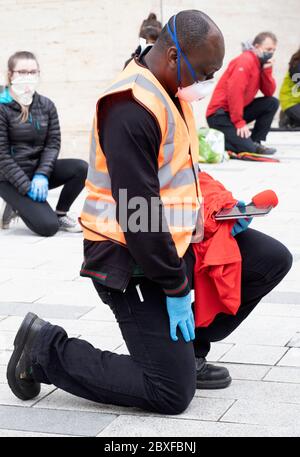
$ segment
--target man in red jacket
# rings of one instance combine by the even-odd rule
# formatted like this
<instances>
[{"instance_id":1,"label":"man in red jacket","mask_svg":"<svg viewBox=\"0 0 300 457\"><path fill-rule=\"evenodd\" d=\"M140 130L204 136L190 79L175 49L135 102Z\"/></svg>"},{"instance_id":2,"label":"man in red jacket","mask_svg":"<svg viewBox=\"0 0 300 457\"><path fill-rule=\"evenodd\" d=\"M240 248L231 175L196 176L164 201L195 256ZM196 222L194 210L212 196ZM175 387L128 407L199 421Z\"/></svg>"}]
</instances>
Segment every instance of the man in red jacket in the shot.
<instances>
[{"instance_id":1,"label":"man in red jacket","mask_svg":"<svg viewBox=\"0 0 300 457\"><path fill-rule=\"evenodd\" d=\"M272 32L263 32L256 36L251 46L239 56L231 61L227 69L221 78L216 87L207 110L207 120L209 127L222 131L225 136L225 148L234 152L249 152L263 154L273 154L277 150L263 146L260 142L266 139L273 119L279 105L278 101L273 95L276 88L276 84L272 74L274 60L273 55L276 49L277 39ZM256 120L252 134L246 124ZM263 97L254 98L259 90L263 93Z\"/></svg>"}]
</instances>

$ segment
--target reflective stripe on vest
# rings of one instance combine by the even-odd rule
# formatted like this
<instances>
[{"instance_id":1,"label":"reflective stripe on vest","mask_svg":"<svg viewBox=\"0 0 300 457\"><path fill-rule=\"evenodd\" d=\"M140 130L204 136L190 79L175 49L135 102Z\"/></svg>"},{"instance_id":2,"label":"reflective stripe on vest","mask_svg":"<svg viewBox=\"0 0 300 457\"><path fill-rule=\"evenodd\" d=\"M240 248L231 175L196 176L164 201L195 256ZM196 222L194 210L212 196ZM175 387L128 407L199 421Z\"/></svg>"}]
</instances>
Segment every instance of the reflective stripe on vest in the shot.
<instances>
[{"instance_id":1,"label":"reflective stripe on vest","mask_svg":"<svg viewBox=\"0 0 300 457\"><path fill-rule=\"evenodd\" d=\"M123 232L117 221L116 212L116 205L111 192L111 181L107 168L106 160L100 144L98 123L101 119L101 110L98 117L98 111L101 99L107 95L131 90L134 99L152 114L157 121L161 132L161 141L158 158L158 176L160 187L160 202L163 206L167 229L171 233L180 257L184 254L191 240L198 219L201 196L198 180L198 141L192 111L188 104L181 102L184 120L172 100L150 71L132 61L121 74L118 80L105 91L98 101L91 134L90 149L90 164L86 184L89 193L84 206L81 218L85 238L101 241L108 238L126 244ZM127 229L131 230L130 223L133 212L126 221L127 213L123 220L120 213L119 218L121 225L125 229L124 221L130 225ZM123 209L127 204L127 200L118 206Z\"/></svg>"},{"instance_id":2,"label":"reflective stripe on vest","mask_svg":"<svg viewBox=\"0 0 300 457\"><path fill-rule=\"evenodd\" d=\"M117 219L116 215L117 213L116 207L116 203L112 202L96 200L89 200L87 199L84 204L83 213L92 215L96 217L99 225L106 222L110 223L114 223ZM169 227L179 227L190 228L195 226L196 222L197 212L182 208L178 209L175 207L169 206L164 204L164 213L167 223Z\"/></svg>"},{"instance_id":3,"label":"reflective stripe on vest","mask_svg":"<svg viewBox=\"0 0 300 457\"><path fill-rule=\"evenodd\" d=\"M172 160L174 152L174 141L175 123L173 115L168 103L163 95L154 84L143 76L138 74L136 74L113 85L103 93L106 94L130 82L134 82L142 87L142 88L151 92L160 99L166 108L168 113L168 134L163 148L164 150L164 166L158 170L158 177L161 189L165 187L170 187L174 188L179 187L185 184L192 184L195 179L194 175L191 171L191 169L180 170L174 177L172 174L171 167L167 164ZM108 173L104 173L97 170L95 165L96 159L95 125L93 121L90 149L90 164L87 179L95 186L107 189L111 189L111 181ZM197 167L196 163L193 167Z\"/></svg>"}]
</instances>

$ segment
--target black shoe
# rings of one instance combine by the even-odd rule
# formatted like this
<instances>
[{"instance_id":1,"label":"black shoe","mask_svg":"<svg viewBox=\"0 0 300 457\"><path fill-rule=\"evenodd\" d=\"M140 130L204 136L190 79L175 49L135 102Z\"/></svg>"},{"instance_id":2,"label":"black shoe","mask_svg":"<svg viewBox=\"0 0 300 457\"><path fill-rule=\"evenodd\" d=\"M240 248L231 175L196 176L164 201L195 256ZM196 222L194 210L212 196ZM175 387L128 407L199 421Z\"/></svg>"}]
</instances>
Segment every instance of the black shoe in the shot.
<instances>
[{"instance_id":1,"label":"black shoe","mask_svg":"<svg viewBox=\"0 0 300 457\"><path fill-rule=\"evenodd\" d=\"M196 383L197 389L221 389L225 388L229 386L232 380L228 371L227 368L208 364L205 358L196 358L196 370L197 376Z\"/></svg>"},{"instance_id":2,"label":"black shoe","mask_svg":"<svg viewBox=\"0 0 300 457\"><path fill-rule=\"evenodd\" d=\"M7 380L10 388L15 395L22 400L29 400L35 398L40 392L40 384L33 379L32 372L30 354L34 341L41 329L47 322L41 319L36 315L32 313L28 313L25 317L16 335L14 342L14 350L8 364L7 371Z\"/></svg>"},{"instance_id":3,"label":"black shoe","mask_svg":"<svg viewBox=\"0 0 300 457\"><path fill-rule=\"evenodd\" d=\"M277 150L276 148L272 148L261 145L260 143L254 142L254 143L256 147L255 153L257 154L268 155L272 155L277 152Z\"/></svg>"}]
</instances>

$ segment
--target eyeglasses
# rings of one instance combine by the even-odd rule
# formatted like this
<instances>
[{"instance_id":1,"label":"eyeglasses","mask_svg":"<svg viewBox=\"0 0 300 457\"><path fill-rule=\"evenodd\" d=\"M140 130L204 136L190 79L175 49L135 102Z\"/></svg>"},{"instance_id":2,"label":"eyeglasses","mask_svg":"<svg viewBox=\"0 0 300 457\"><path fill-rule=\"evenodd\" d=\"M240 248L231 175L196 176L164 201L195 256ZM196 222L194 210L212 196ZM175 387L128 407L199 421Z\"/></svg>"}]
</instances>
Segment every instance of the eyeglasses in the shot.
<instances>
[{"instance_id":1,"label":"eyeglasses","mask_svg":"<svg viewBox=\"0 0 300 457\"><path fill-rule=\"evenodd\" d=\"M36 75L40 74L40 71L38 70L26 71L28 70L14 70L13 73L17 73L22 76L29 75Z\"/></svg>"}]
</instances>

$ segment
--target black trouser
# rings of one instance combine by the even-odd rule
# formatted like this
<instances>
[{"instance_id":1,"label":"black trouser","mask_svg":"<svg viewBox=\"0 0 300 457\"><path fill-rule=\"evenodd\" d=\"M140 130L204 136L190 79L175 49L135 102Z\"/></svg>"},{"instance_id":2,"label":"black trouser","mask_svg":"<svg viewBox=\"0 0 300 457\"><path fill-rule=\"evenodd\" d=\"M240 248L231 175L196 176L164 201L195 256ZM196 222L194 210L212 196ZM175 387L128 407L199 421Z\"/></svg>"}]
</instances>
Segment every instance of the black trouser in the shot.
<instances>
[{"instance_id":1,"label":"black trouser","mask_svg":"<svg viewBox=\"0 0 300 457\"><path fill-rule=\"evenodd\" d=\"M295 105L292 107L288 108L285 112L289 118L292 122L294 126L299 126L300 128L300 103L296 105Z\"/></svg>"},{"instance_id":2,"label":"black trouser","mask_svg":"<svg viewBox=\"0 0 300 457\"><path fill-rule=\"evenodd\" d=\"M236 316L222 314L207 328L198 328L195 342L186 343L178 331L179 340L175 342L171 340L169 332L169 320L165 303L165 296L160 287L147 279L132 279L125 293L112 291L105 298L114 313L129 351L130 355L120 355L108 351L97 349L84 340L68 337L63 328L49 324L45 325L38 336L32 351L33 375L36 381L54 385L73 394L96 402L136 407L167 414L178 414L186 408L194 396L196 385L195 356L205 356L209 350L211 341L219 341L231 333L247 316L262 298L280 282L290 269L292 262L292 256L285 246L271 237L251 229L236 236L243 260L242 284L242 303ZM138 282L144 301L140 300L135 286ZM95 282L95 286L101 297L103 288Z\"/></svg>"},{"instance_id":3,"label":"black trouser","mask_svg":"<svg viewBox=\"0 0 300 457\"><path fill-rule=\"evenodd\" d=\"M58 231L58 219L56 214L51 207L48 202L38 202L34 201L27 196L21 195L14 186L7 182L0 182L0 196L17 211L20 216L29 229L41 236L52 236ZM49 189L57 188L63 185L57 205L56 210L60 212L68 212L72 204L83 189L87 173L88 166L85 161L78 159L58 159L49 180Z\"/></svg>"},{"instance_id":4,"label":"black trouser","mask_svg":"<svg viewBox=\"0 0 300 457\"><path fill-rule=\"evenodd\" d=\"M265 140L269 131L275 114L279 106L279 101L273 97L260 97L253 100L253 102L246 106L244 110L244 120L249 123L255 120L256 121L250 138L242 138L237 135L237 130L230 118L229 113L223 110L219 110L214 114L208 117L207 120L209 127L223 132L225 136L225 149L234 152L256 152L256 147L254 142L259 142Z\"/></svg>"}]
</instances>

